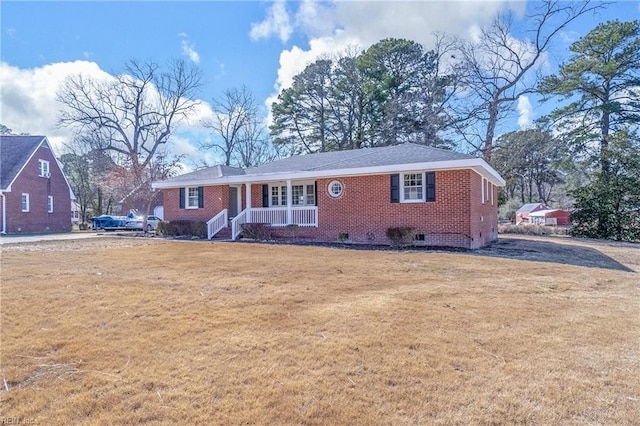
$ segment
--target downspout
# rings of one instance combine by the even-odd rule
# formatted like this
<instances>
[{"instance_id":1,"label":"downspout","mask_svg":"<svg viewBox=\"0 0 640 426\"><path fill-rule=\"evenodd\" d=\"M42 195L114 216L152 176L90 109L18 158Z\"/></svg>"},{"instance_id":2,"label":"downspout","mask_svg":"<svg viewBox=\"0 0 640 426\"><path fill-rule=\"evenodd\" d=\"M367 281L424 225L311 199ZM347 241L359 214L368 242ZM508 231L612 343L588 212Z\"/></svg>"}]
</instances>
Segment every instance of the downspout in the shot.
<instances>
[{"instance_id":1,"label":"downspout","mask_svg":"<svg viewBox=\"0 0 640 426\"><path fill-rule=\"evenodd\" d=\"M0 234L5 235L6 235L6 196L4 192L0 192L0 196L2 197L2 230Z\"/></svg>"}]
</instances>

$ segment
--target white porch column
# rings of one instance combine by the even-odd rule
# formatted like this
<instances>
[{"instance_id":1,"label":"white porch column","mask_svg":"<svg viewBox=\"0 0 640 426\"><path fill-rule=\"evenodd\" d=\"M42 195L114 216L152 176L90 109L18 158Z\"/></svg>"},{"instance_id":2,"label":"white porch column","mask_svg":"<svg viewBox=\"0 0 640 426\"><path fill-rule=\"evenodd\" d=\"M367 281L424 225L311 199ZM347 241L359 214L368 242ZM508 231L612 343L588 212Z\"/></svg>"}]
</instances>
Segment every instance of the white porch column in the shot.
<instances>
[{"instance_id":1,"label":"white porch column","mask_svg":"<svg viewBox=\"0 0 640 426\"><path fill-rule=\"evenodd\" d=\"M245 187L246 189L246 197L245 195L247 214L246 212L247 218L247 222L251 224L251 208L252 204L251 195L251 183L247 183Z\"/></svg>"},{"instance_id":2,"label":"white porch column","mask_svg":"<svg viewBox=\"0 0 640 426\"><path fill-rule=\"evenodd\" d=\"M287 187L287 224L291 224L293 223L292 202L292 183L291 179L286 181Z\"/></svg>"}]
</instances>

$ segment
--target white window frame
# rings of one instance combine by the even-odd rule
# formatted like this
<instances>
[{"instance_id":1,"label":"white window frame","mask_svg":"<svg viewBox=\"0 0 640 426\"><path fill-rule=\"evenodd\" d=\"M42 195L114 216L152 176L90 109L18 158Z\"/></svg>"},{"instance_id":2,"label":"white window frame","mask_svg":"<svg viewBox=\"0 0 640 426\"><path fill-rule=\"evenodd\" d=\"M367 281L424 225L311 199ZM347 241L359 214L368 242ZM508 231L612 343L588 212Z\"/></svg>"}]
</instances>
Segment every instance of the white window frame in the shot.
<instances>
[{"instance_id":1,"label":"white window frame","mask_svg":"<svg viewBox=\"0 0 640 426\"><path fill-rule=\"evenodd\" d=\"M314 206L317 204L317 200L316 187L315 182L309 184L309 183L305 184L305 191L304 195L305 205L308 206Z\"/></svg>"},{"instance_id":2,"label":"white window frame","mask_svg":"<svg viewBox=\"0 0 640 426\"><path fill-rule=\"evenodd\" d=\"M38 175L41 177L46 177L46 178L50 177L50 166L49 161L40 159L38 161Z\"/></svg>"},{"instance_id":3,"label":"white window frame","mask_svg":"<svg viewBox=\"0 0 640 426\"><path fill-rule=\"evenodd\" d=\"M282 207L287 205L287 194L286 196L287 186L285 185L279 184L277 185L269 185L269 195L270 193L269 202L269 207ZM277 202L278 203L274 203L274 196Z\"/></svg>"},{"instance_id":4,"label":"white window frame","mask_svg":"<svg viewBox=\"0 0 640 426\"><path fill-rule=\"evenodd\" d=\"M489 183L490 197L491 201L491 205L494 205L494 185L491 183Z\"/></svg>"},{"instance_id":5,"label":"white window frame","mask_svg":"<svg viewBox=\"0 0 640 426\"><path fill-rule=\"evenodd\" d=\"M198 187L186 187L185 192L185 208L188 209L198 209L199 207L199 192ZM195 196L191 195L192 190L195 191ZM195 199L195 205L191 204Z\"/></svg>"},{"instance_id":6,"label":"white window frame","mask_svg":"<svg viewBox=\"0 0 640 426\"><path fill-rule=\"evenodd\" d=\"M29 193L22 193L21 198L21 211L24 212L29 212L30 210L30 200Z\"/></svg>"},{"instance_id":7,"label":"white window frame","mask_svg":"<svg viewBox=\"0 0 640 426\"><path fill-rule=\"evenodd\" d=\"M54 197L50 195L49 195L47 199L48 214L49 213L53 213L54 211Z\"/></svg>"},{"instance_id":8,"label":"white window frame","mask_svg":"<svg viewBox=\"0 0 640 426\"><path fill-rule=\"evenodd\" d=\"M426 178L424 172L409 172L405 173L400 173L400 203L416 203L425 202L426 184ZM405 188L411 188L412 186L409 187L405 186L405 177L412 175L420 176L421 182L421 193L419 199L405 199Z\"/></svg>"},{"instance_id":9,"label":"white window frame","mask_svg":"<svg viewBox=\"0 0 640 426\"><path fill-rule=\"evenodd\" d=\"M484 204L485 204L485 185L486 179L483 177L481 180L481 203Z\"/></svg>"},{"instance_id":10,"label":"white window frame","mask_svg":"<svg viewBox=\"0 0 640 426\"><path fill-rule=\"evenodd\" d=\"M344 191L344 187L343 183L337 180L332 180L327 187L327 191L330 197L333 198L337 198L341 197ZM339 190L335 192L333 190L337 188L339 188Z\"/></svg>"},{"instance_id":11,"label":"white window frame","mask_svg":"<svg viewBox=\"0 0 640 426\"><path fill-rule=\"evenodd\" d=\"M297 181L291 183L292 201L292 206L298 207L307 206L315 206L316 204L317 195L315 189L315 181ZM287 207L287 184L278 183L276 184L269 184L269 207ZM302 192L301 199L296 202L293 197L294 191L294 187L302 187ZM279 204L273 204L274 197L277 197ZM313 192L309 192L311 188ZM314 197L311 201L310 197Z\"/></svg>"}]
</instances>

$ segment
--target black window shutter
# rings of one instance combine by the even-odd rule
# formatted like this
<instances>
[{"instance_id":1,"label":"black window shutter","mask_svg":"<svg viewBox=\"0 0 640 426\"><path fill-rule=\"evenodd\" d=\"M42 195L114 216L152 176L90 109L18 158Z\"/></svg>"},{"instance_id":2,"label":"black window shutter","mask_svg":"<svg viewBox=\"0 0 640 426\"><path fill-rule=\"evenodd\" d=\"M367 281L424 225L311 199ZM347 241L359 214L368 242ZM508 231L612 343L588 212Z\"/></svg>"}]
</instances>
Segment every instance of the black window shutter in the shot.
<instances>
[{"instance_id":1,"label":"black window shutter","mask_svg":"<svg viewBox=\"0 0 640 426\"><path fill-rule=\"evenodd\" d=\"M263 184L262 187L262 207L269 207L269 185L267 184Z\"/></svg>"},{"instance_id":2,"label":"black window shutter","mask_svg":"<svg viewBox=\"0 0 640 426\"><path fill-rule=\"evenodd\" d=\"M318 188L317 181L314 182L315 187L314 188L315 194L314 199L315 197L315 206L318 206Z\"/></svg>"},{"instance_id":3,"label":"black window shutter","mask_svg":"<svg viewBox=\"0 0 640 426\"><path fill-rule=\"evenodd\" d=\"M399 203L400 201L400 183L399 174L394 174L390 175L390 202L393 203Z\"/></svg>"},{"instance_id":4,"label":"black window shutter","mask_svg":"<svg viewBox=\"0 0 640 426\"><path fill-rule=\"evenodd\" d=\"M204 206L204 188L202 187L198 187L198 208L203 208Z\"/></svg>"},{"instance_id":5,"label":"black window shutter","mask_svg":"<svg viewBox=\"0 0 640 426\"><path fill-rule=\"evenodd\" d=\"M179 188L179 207L180 209L184 209L185 207L185 188Z\"/></svg>"},{"instance_id":6,"label":"black window shutter","mask_svg":"<svg viewBox=\"0 0 640 426\"><path fill-rule=\"evenodd\" d=\"M435 201L435 193L436 189L435 184L435 172L427 172L426 175L426 202Z\"/></svg>"}]
</instances>

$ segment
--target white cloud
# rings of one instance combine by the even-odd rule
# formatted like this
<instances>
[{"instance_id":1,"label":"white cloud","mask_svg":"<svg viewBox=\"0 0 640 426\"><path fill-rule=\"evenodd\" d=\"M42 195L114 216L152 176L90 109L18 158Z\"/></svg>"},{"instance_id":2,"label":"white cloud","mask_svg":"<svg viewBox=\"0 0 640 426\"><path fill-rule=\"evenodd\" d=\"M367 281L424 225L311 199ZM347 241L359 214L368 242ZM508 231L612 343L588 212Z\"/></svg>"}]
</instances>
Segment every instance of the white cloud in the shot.
<instances>
[{"instance_id":1,"label":"white cloud","mask_svg":"<svg viewBox=\"0 0 640 426\"><path fill-rule=\"evenodd\" d=\"M5 62L0 63L0 122L10 128L17 133L27 133L47 136L59 153L63 143L71 141L74 132L68 128L58 128L56 124L61 106L56 100L56 93L67 76L75 74L81 74L98 79L107 79L111 76L100 69L96 63L85 61L77 61L64 63L54 63L39 68L23 69L11 66Z\"/></svg>"},{"instance_id":2,"label":"white cloud","mask_svg":"<svg viewBox=\"0 0 640 426\"><path fill-rule=\"evenodd\" d=\"M521 130L525 130L531 128L533 120L534 113L532 104L527 96L522 95L518 99L518 103L517 107L519 115L518 120L518 124Z\"/></svg>"},{"instance_id":3,"label":"white cloud","mask_svg":"<svg viewBox=\"0 0 640 426\"><path fill-rule=\"evenodd\" d=\"M289 15L286 9L286 4L285 0L276 0L268 10L266 19L258 23L252 23L251 27L250 36L252 40L257 40L270 37L272 35L277 35L282 42L286 42L293 32L293 28L291 24Z\"/></svg>"},{"instance_id":4,"label":"white cloud","mask_svg":"<svg viewBox=\"0 0 640 426\"><path fill-rule=\"evenodd\" d=\"M268 108L282 89L290 86L294 76L303 70L308 64L325 55L340 54L350 47L366 48L385 38L406 38L420 43L427 49L434 48L435 33L444 33L455 36L471 37L474 28L490 23L497 12L509 9L520 15L526 10L526 2L494 1L459 1L453 2L437 1L370 1L366 2L354 1L315 2L311 0L303 0L298 6L295 23L295 29L311 36L308 49L295 46L281 52L277 80L274 87L275 92L267 101ZM286 17L287 36L280 39L288 39L292 31L287 14L281 1L274 3L260 29L252 27L251 36L256 40L258 32L263 38L275 33L276 9L281 10Z\"/></svg>"},{"instance_id":5,"label":"white cloud","mask_svg":"<svg viewBox=\"0 0 640 426\"><path fill-rule=\"evenodd\" d=\"M436 33L445 33L453 36L472 37L474 28L490 23L497 12L509 9L521 17L525 11L527 2L517 1L458 1L454 2L436 1L345 1L323 2L311 0L305 0L299 3L295 21L295 30L310 36L308 49L295 46L281 52L277 79L274 85L274 93L265 101L269 111L281 90L290 86L294 76L302 71L308 65L320 57L341 54L350 48L356 47L364 49L385 38L404 38L418 42L428 50L434 47ZM284 7L283 0L274 2L265 21L251 28L251 35L253 39L265 37L278 33L276 22L282 22L281 27L286 29L286 37L280 37L286 41L294 30L289 23L289 16Z\"/></svg>"},{"instance_id":6,"label":"white cloud","mask_svg":"<svg viewBox=\"0 0 640 426\"><path fill-rule=\"evenodd\" d=\"M182 38L181 45L183 54L189 58L193 62L198 65L200 61L200 55L195 49L195 45L189 41L187 33L182 32L177 35Z\"/></svg>"},{"instance_id":7,"label":"white cloud","mask_svg":"<svg viewBox=\"0 0 640 426\"><path fill-rule=\"evenodd\" d=\"M334 28L334 25L332 19L333 8L330 3L324 2L321 3L314 0L304 0L301 2L295 17L295 27L299 28L312 37L325 35L332 32Z\"/></svg>"},{"instance_id":8,"label":"white cloud","mask_svg":"<svg viewBox=\"0 0 640 426\"><path fill-rule=\"evenodd\" d=\"M76 62L54 63L39 68L23 69L0 62L0 123L5 125L17 133L24 133L47 136L58 154L64 152L64 144L71 142L74 136L74 129L69 127L57 127L57 121L63 106L56 100L56 94L68 76L79 74L97 80L110 80L114 77L101 69L96 63L87 61L74 61ZM176 138L172 140L168 148L175 154L184 155L189 161L196 162L202 155L197 150L197 142L199 138L207 138L211 132L202 126L202 121L212 117L212 112L208 103L195 99L198 103L195 114L187 121L178 125Z\"/></svg>"}]
</instances>

